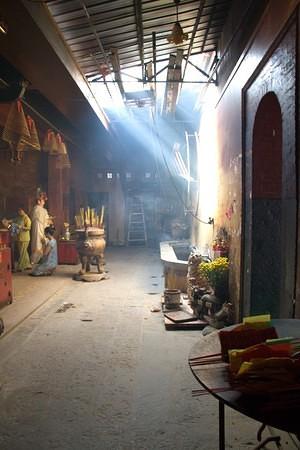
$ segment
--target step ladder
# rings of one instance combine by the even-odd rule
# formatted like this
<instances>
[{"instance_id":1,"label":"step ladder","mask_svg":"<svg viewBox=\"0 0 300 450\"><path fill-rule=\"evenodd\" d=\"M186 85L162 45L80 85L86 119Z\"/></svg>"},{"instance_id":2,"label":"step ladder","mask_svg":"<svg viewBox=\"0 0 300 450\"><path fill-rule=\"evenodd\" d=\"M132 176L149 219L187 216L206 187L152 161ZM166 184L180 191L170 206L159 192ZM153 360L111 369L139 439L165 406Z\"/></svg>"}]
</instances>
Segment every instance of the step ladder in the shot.
<instances>
[{"instance_id":1,"label":"step ladder","mask_svg":"<svg viewBox=\"0 0 300 450\"><path fill-rule=\"evenodd\" d=\"M142 201L139 197L135 197L128 200L128 229L127 244L128 246L133 245L147 245L147 237L146 230L145 219Z\"/></svg>"}]
</instances>

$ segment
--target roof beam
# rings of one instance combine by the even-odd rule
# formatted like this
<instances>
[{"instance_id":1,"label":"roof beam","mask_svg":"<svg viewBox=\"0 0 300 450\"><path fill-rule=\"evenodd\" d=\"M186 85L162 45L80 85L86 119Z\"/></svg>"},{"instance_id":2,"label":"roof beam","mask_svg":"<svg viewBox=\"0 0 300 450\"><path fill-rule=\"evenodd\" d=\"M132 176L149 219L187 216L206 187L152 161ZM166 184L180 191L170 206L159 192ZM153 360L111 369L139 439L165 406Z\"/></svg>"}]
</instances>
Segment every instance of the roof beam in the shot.
<instances>
[{"instance_id":1,"label":"roof beam","mask_svg":"<svg viewBox=\"0 0 300 450\"><path fill-rule=\"evenodd\" d=\"M117 82L122 98L126 97L125 96L125 92L121 76L121 71L119 57L117 48L112 48L111 51L111 61L113 68L115 77L115 81Z\"/></svg>"},{"instance_id":2,"label":"roof beam","mask_svg":"<svg viewBox=\"0 0 300 450\"><path fill-rule=\"evenodd\" d=\"M87 8L83 0L79 0L81 5L83 9L87 19L90 27L92 31L97 43L100 50L103 56L104 60L108 67L110 67L110 63L108 59L103 46L101 42L99 37L92 20Z\"/></svg>"},{"instance_id":3,"label":"roof beam","mask_svg":"<svg viewBox=\"0 0 300 450\"><path fill-rule=\"evenodd\" d=\"M137 37L140 57L142 69L142 78L145 79L144 55L144 47L143 49L144 41L143 25L142 14L142 1L140 0L134 0L135 19L136 23L137 33Z\"/></svg>"},{"instance_id":4,"label":"roof beam","mask_svg":"<svg viewBox=\"0 0 300 450\"><path fill-rule=\"evenodd\" d=\"M204 49L207 37L208 37L209 32L213 19L215 13L216 7L217 6L213 5L212 11L210 16L209 19L205 33L205 35L203 39L203 44L202 42L201 51L200 49L201 53Z\"/></svg>"},{"instance_id":5,"label":"roof beam","mask_svg":"<svg viewBox=\"0 0 300 450\"><path fill-rule=\"evenodd\" d=\"M188 61L190 57L192 51L194 40L198 27L204 7L205 3L205 0L200 0L200 2L196 19L194 25L191 37L187 55L186 58L186 62L183 73L182 78L183 79L184 79L186 71L188 65Z\"/></svg>"},{"instance_id":6,"label":"roof beam","mask_svg":"<svg viewBox=\"0 0 300 450\"><path fill-rule=\"evenodd\" d=\"M167 114L174 112L175 110L178 97L179 88L179 84L182 80L181 75L181 70L183 55L183 49L177 49L176 55L170 54L168 70L167 75L167 80L164 99L163 107L163 111Z\"/></svg>"},{"instance_id":7,"label":"roof beam","mask_svg":"<svg viewBox=\"0 0 300 450\"><path fill-rule=\"evenodd\" d=\"M156 33L154 32L152 32L152 44L153 60L153 64L154 78L155 94L156 92L156 81L157 73L156 75L157 69L157 62L156 45Z\"/></svg>"},{"instance_id":8,"label":"roof beam","mask_svg":"<svg viewBox=\"0 0 300 450\"><path fill-rule=\"evenodd\" d=\"M12 16L12 22L18 26L25 30L27 38L27 42L30 49L25 58L25 49L27 49L22 38L22 32L20 37L16 34L22 45L22 58L20 58L20 50L15 58L21 64L20 69L26 78L44 95L71 121L77 122L79 114L73 103L69 106L68 101L60 95L58 89L53 89L58 79L61 89L70 89L70 98L80 98L87 101L86 105L81 101L81 109L86 112L80 116L89 117L89 114L93 111L106 129L110 126L106 115L90 87L77 62L62 38L45 4L43 3L34 3L23 0L19 2L4 2L1 6L1 12ZM45 60L44 64L39 64L34 53L39 55L41 54ZM34 70L35 64L39 65L39 70ZM1 47L2 55L6 57L2 47ZM40 52L43 44L44 48L43 53ZM7 43L11 41L12 37L6 40ZM26 11L30 16L25 16ZM29 18L34 22L34 27ZM58 59L54 61L54 55Z\"/></svg>"},{"instance_id":9,"label":"roof beam","mask_svg":"<svg viewBox=\"0 0 300 450\"><path fill-rule=\"evenodd\" d=\"M209 78L209 75L202 69L193 63L189 60L188 63L189 64L195 68L197 70L204 76L207 78ZM186 57L183 58L186 60ZM202 53L201 51L200 53Z\"/></svg>"}]
</instances>

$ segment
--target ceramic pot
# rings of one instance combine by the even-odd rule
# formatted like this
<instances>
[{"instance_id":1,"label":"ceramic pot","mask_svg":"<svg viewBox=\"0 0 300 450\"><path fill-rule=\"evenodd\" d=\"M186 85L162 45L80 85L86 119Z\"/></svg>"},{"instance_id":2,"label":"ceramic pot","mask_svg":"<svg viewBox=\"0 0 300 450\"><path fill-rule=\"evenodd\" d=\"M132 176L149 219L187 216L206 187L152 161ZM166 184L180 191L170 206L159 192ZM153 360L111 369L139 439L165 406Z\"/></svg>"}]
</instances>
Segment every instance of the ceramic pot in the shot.
<instances>
[{"instance_id":1,"label":"ceramic pot","mask_svg":"<svg viewBox=\"0 0 300 450\"><path fill-rule=\"evenodd\" d=\"M165 289L164 292L164 301L165 305L167 308L171 308L178 307L180 303L181 295L181 291L178 289Z\"/></svg>"}]
</instances>

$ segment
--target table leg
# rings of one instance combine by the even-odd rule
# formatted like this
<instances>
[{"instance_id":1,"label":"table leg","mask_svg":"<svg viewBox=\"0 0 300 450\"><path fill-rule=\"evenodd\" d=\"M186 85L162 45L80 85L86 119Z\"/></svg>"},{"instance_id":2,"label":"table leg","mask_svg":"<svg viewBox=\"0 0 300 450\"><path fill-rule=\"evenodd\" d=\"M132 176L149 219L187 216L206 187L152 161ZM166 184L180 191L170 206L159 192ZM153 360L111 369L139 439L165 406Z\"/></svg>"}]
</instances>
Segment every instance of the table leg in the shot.
<instances>
[{"instance_id":1,"label":"table leg","mask_svg":"<svg viewBox=\"0 0 300 450\"><path fill-rule=\"evenodd\" d=\"M225 450L225 410L224 403L220 401L219 402L219 450Z\"/></svg>"}]
</instances>

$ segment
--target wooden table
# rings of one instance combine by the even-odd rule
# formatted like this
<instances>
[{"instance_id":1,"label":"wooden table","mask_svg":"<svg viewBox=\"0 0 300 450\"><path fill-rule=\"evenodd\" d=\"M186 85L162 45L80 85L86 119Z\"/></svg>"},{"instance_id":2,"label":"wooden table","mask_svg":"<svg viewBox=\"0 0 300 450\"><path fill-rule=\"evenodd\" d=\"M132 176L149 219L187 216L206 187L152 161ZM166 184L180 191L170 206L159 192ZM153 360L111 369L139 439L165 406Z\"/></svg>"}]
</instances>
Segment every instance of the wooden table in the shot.
<instances>
[{"instance_id":1,"label":"wooden table","mask_svg":"<svg viewBox=\"0 0 300 450\"><path fill-rule=\"evenodd\" d=\"M300 395L293 392L287 392L274 395L268 394L267 389L265 395L256 396L242 393L232 388L228 379L228 364L223 362L214 364L195 366L192 365L192 360L198 357L213 354L220 353L220 346L218 332L216 332L204 337L192 347L189 358L189 363L192 373L200 384L212 395L219 401L219 450L225 450L225 426L224 407L226 405L251 418L269 426L292 433L299 436L300 430ZM296 319L273 319L272 324L276 329L279 337L300 337L300 320ZM229 388L224 392L216 392L216 388L224 388Z\"/></svg>"},{"instance_id":2,"label":"wooden table","mask_svg":"<svg viewBox=\"0 0 300 450\"><path fill-rule=\"evenodd\" d=\"M76 241L74 240L59 240L58 243L58 264L67 264L76 265L80 263L78 253L76 247Z\"/></svg>"}]
</instances>

